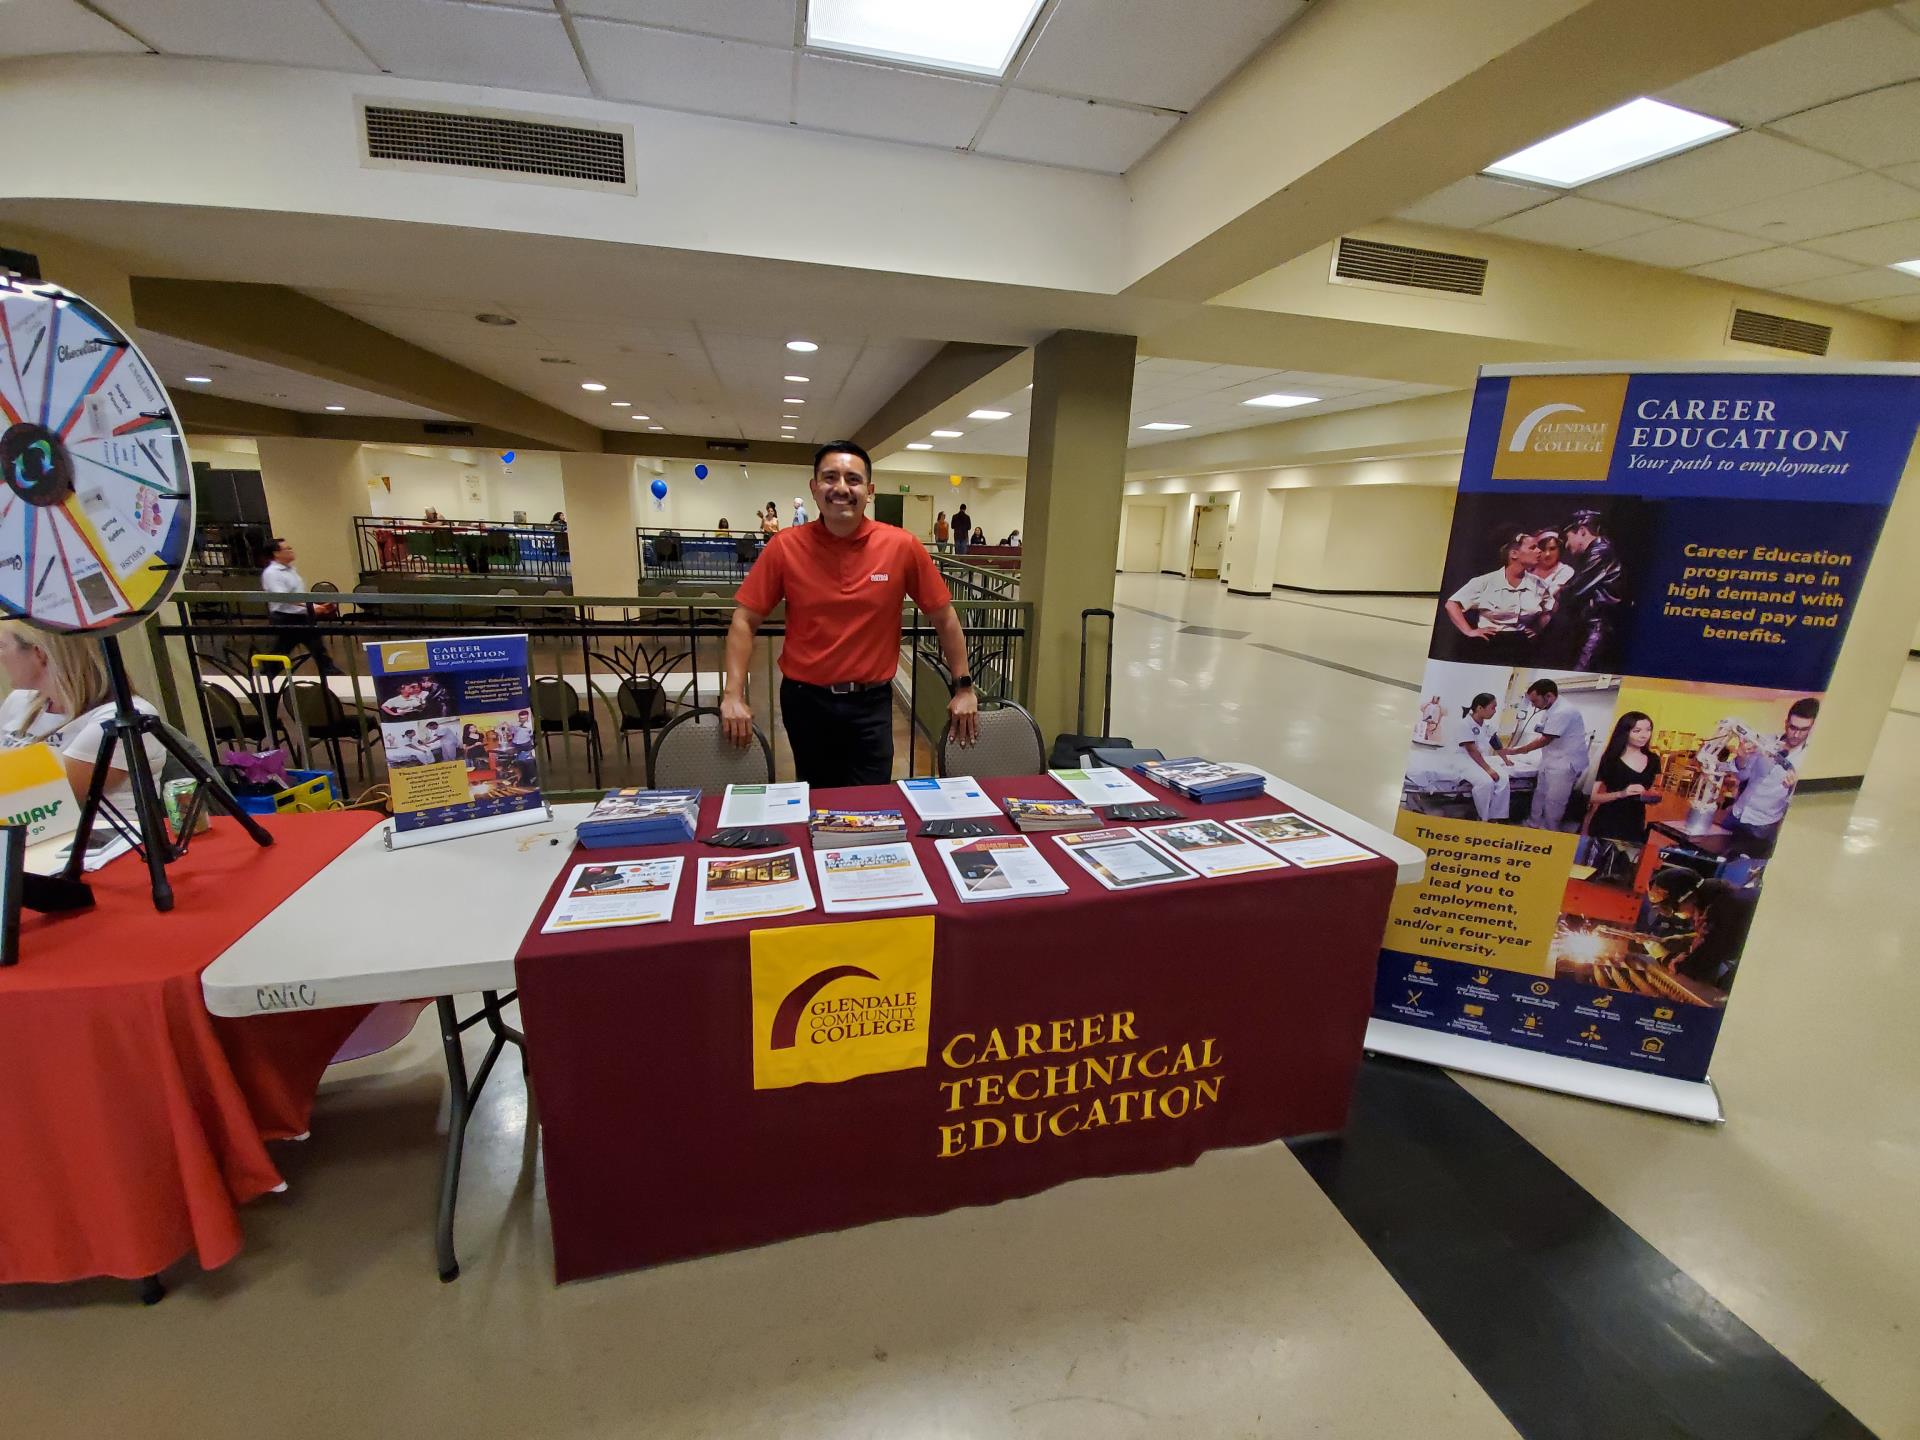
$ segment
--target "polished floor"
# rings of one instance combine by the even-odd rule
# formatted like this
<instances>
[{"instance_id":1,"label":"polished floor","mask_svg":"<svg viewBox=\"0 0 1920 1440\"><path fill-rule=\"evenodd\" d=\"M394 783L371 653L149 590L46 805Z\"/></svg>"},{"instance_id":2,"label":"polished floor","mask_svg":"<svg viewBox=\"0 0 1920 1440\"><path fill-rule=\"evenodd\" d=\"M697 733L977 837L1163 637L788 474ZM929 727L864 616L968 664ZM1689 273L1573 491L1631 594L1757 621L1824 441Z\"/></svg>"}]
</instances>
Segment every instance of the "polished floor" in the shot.
<instances>
[{"instance_id":1,"label":"polished floor","mask_svg":"<svg viewBox=\"0 0 1920 1440\"><path fill-rule=\"evenodd\" d=\"M1211 1155L1187 1171L1076 1184L1005 1206L887 1224L555 1289L525 1092L511 1067L497 1079L470 1134L460 1230L464 1277L445 1287L433 1275L430 1226L441 1080L435 1039L422 1029L394 1053L335 1072L316 1111L313 1139L282 1149L291 1190L248 1211L248 1250L221 1273L177 1275L174 1294L149 1312L117 1284L0 1291L0 1435L330 1436L365 1431L426 1436L897 1437L1492 1437L1523 1433L1428 1315L1299 1157L1281 1146ZM1902 940L1920 927L1912 858L1920 841L1920 661L1911 662L1863 791L1801 798L1785 834L1714 1068L1730 1122L1706 1128L1480 1080L1460 1083L1580 1191L1699 1291L1698 1313L1733 1315L1883 1440L1920 1436L1920 983ZM1432 602L1368 597L1232 598L1218 584L1129 575L1118 588L1116 728L1147 744L1262 762L1363 816L1391 816ZM1688 1435L1661 1416L1603 1426L1560 1407L1561 1434ZM1618 1307L1621 1277L1571 1255L1572 1294ZM1454 1161L1481 1131L1441 1119L1429 1143ZM1585 1375L1634 1345L1566 1358Z\"/></svg>"}]
</instances>

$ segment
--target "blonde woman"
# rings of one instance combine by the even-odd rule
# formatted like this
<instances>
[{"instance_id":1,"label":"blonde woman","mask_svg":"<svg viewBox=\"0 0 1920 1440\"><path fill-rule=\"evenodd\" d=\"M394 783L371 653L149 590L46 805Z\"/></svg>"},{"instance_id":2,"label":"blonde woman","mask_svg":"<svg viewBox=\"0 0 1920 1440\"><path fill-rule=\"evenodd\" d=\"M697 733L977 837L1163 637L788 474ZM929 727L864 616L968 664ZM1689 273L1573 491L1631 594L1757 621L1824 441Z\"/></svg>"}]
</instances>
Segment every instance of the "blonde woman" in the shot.
<instances>
[{"instance_id":1,"label":"blonde woman","mask_svg":"<svg viewBox=\"0 0 1920 1440\"><path fill-rule=\"evenodd\" d=\"M104 725L115 714L108 676L98 640L89 637L42 632L17 621L0 621L0 669L13 690L0 703L0 749L46 742L63 759L69 782L78 798L86 797L104 741ZM135 815L132 790L123 750L116 748L107 781L106 800L130 819ZM153 776L157 780L168 756L156 737L147 736L146 751ZM135 707L149 714L157 713L150 703L136 697Z\"/></svg>"}]
</instances>

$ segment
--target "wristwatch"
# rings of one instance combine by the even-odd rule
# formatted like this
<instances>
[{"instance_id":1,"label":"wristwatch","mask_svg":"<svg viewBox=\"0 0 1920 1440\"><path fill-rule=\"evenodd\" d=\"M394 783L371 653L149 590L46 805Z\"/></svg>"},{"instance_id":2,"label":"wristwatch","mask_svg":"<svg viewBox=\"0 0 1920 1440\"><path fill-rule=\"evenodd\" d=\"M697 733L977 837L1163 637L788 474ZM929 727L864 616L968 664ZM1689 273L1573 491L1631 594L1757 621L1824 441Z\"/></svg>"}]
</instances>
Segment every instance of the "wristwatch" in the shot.
<instances>
[{"instance_id":1,"label":"wristwatch","mask_svg":"<svg viewBox=\"0 0 1920 1440\"><path fill-rule=\"evenodd\" d=\"M955 691L969 690L973 688L974 683L971 675L961 675L954 677L952 684Z\"/></svg>"}]
</instances>

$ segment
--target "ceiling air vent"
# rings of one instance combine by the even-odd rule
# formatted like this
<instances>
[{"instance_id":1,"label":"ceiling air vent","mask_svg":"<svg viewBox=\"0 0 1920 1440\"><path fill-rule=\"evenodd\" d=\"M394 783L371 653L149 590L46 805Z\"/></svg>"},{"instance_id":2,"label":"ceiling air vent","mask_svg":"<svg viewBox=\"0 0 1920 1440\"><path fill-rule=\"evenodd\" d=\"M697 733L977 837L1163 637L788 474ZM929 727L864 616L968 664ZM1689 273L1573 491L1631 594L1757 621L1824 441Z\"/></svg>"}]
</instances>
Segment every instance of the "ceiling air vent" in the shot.
<instances>
[{"instance_id":1,"label":"ceiling air vent","mask_svg":"<svg viewBox=\"0 0 1920 1440\"><path fill-rule=\"evenodd\" d=\"M419 168L462 173L484 172L493 176L531 182L634 192L630 164L631 128L564 123L512 113L458 108L399 107L361 100L366 164L376 167Z\"/></svg>"},{"instance_id":2,"label":"ceiling air vent","mask_svg":"<svg viewBox=\"0 0 1920 1440\"><path fill-rule=\"evenodd\" d=\"M1832 327L1743 308L1735 308L1727 336L1731 340L1815 356L1827 355L1832 333Z\"/></svg>"},{"instance_id":3,"label":"ceiling air vent","mask_svg":"<svg viewBox=\"0 0 1920 1440\"><path fill-rule=\"evenodd\" d=\"M708 439L705 443L706 450L711 453L722 454L746 454L749 448L745 442Z\"/></svg>"},{"instance_id":4,"label":"ceiling air vent","mask_svg":"<svg viewBox=\"0 0 1920 1440\"><path fill-rule=\"evenodd\" d=\"M422 421L422 432L430 436L446 437L471 438L475 433L475 428L470 424L463 423Z\"/></svg>"},{"instance_id":5,"label":"ceiling air vent","mask_svg":"<svg viewBox=\"0 0 1920 1440\"><path fill-rule=\"evenodd\" d=\"M1332 278L1335 282L1423 289L1476 298L1484 293L1488 261L1482 258L1342 236L1336 248Z\"/></svg>"}]
</instances>

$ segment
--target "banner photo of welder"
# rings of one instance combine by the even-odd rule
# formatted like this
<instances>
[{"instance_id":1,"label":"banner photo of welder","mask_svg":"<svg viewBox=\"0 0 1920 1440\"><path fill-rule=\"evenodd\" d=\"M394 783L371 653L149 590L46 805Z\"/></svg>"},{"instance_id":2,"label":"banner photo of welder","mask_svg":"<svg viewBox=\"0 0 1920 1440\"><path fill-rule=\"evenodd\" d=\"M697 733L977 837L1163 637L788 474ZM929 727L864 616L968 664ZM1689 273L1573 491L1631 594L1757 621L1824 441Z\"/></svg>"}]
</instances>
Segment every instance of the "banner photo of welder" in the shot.
<instances>
[{"instance_id":1,"label":"banner photo of welder","mask_svg":"<svg viewBox=\"0 0 1920 1440\"><path fill-rule=\"evenodd\" d=\"M1378 973L1369 1048L1678 1113L1718 1115L1706 1078L1751 930L1767 923L1762 894L1780 830L1819 738L1819 709L1887 512L1920 426L1920 366L1834 368L1762 363L1687 368L1550 366L1486 369L1477 384L1426 670L1414 709L1396 833L1428 852L1426 878L1397 892Z\"/></svg>"}]
</instances>

